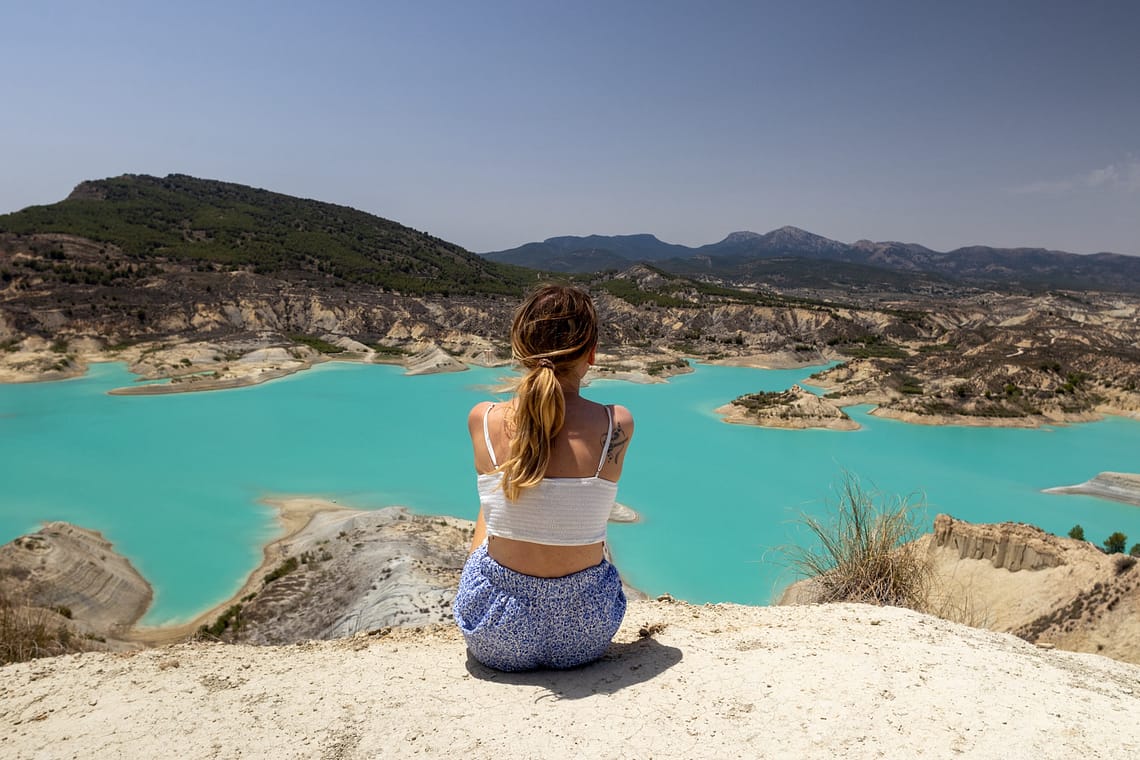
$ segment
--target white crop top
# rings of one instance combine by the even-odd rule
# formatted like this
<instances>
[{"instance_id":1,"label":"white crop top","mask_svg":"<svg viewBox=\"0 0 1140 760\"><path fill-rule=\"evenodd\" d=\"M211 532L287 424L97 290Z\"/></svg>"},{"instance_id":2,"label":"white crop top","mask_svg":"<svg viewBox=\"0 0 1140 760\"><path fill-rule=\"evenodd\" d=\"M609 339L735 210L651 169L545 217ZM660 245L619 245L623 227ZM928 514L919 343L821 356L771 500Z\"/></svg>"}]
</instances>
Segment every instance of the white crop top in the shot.
<instances>
[{"instance_id":1,"label":"white crop top","mask_svg":"<svg viewBox=\"0 0 1140 760\"><path fill-rule=\"evenodd\" d=\"M478 474L479 495L488 535L549 545L572 546L596 544L605 540L607 522L616 497L617 483L599 477L612 439L613 424L612 411L606 406L609 426L597 470L594 477L545 478L535 486L523 490L517 501L508 501L501 487L501 473ZM483 422L485 441L493 466L498 466L486 421L493 404L485 412Z\"/></svg>"}]
</instances>

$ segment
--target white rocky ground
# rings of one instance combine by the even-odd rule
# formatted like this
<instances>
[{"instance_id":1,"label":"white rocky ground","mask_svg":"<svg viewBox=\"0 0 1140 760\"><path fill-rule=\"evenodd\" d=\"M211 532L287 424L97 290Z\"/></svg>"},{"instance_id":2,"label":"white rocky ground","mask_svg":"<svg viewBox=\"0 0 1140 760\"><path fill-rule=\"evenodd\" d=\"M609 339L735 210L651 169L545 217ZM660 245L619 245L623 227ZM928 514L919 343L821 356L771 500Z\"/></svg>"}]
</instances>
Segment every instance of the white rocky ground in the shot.
<instances>
[{"instance_id":1,"label":"white rocky ground","mask_svg":"<svg viewBox=\"0 0 1140 760\"><path fill-rule=\"evenodd\" d=\"M623 627L604 660L577 670L510 675L493 672L470 660L454 626L384 631L336 641L272 647L187 644L123 654L92 653L47 659L0 668L0 756L10 758L272 757L277 758L467 757L500 759L544 757L633 758L1128 758L1140 754L1140 668L1095 656L1038 648L1012 636L974 629L909 611L856 605L787 607L695 606L668 601L632 602Z\"/></svg>"}]
</instances>

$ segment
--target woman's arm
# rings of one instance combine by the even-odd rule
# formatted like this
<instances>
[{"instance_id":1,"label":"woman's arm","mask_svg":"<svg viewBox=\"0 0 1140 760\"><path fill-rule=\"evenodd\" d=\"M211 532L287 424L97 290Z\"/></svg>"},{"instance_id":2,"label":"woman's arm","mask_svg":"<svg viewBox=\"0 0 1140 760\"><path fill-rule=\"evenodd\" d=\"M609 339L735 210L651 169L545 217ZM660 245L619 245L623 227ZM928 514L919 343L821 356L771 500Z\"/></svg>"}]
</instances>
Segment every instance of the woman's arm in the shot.
<instances>
[{"instance_id":1,"label":"woman's arm","mask_svg":"<svg viewBox=\"0 0 1140 760\"><path fill-rule=\"evenodd\" d=\"M475 469L477 473L486 473L495 469L491 463L490 455L487 451L483 431L483 420L488 408L494 402L480 402L471 409L468 416L467 424L473 452Z\"/></svg>"},{"instance_id":2,"label":"woman's arm","mask_svg":"<svg viewBox=\"0 0 1140 760\"><path fill-rule=\"evenodd\" d=\"M632 437L634 427L633 418L628 409L619 405L613 405L613 413L614 429L606 456L607 461L619 465L623 464L625 452Z\"/></svg>"},{"instance_id":3,"label":"woman's arm","mask_svg":"<svg viewBox=\"0 0 1140 760\"><path fill-rule=\"evenodd\" d=\"M486 447L483 437L483 418L491 402L481 402L471 409L468 416L468 431L471 439L476 472L487 472L492 469L489 454L485 451ZM469 553L473 552L486 541L486 524L482 508L480 507L475 524Z\"/></svg>"},{"instance_id":4,"label":"woman's arm","mask_svg":"<svg viewBox=\"0 0 1140 760\"><path fill-rule=\"evenodd\" d=\"M609 480L617 481L620 477L625 460L625 455L632 437L634 425L632 416L628 409L619 405L612 405L613 428L605 454L602 475Z\"/></svg>"},{"instance_id":5,"label":"woman's arm","mask_svg":"<svg viewBox=\"0 0 1140 760\"><path fill-rule=\"evenodd\" d=\"M480 508L475 525L471 544L469 550L469 554L473 552L486 541L486 525L482 509Z\"/></svg>"}]
</instances>

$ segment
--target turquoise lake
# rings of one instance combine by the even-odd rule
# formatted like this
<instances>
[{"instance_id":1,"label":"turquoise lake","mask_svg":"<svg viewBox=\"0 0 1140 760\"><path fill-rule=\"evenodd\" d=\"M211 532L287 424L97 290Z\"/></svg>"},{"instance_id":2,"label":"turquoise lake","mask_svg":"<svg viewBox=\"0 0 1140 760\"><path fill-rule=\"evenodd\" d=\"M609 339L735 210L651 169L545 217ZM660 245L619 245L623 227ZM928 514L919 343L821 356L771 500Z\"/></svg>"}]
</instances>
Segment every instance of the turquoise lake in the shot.
<instances>
[{"instance_id":1,"label":"turquoise lake","mask_svg":"<svg viewBox=\"0 0 1140 760\"><path fill-rule=\"evenodd\" d=\"M155 602L144 624L181 622L232 595L260 560L262 545L280 533L272 509L257 502L265 495L315 494L361 509L401 504L423 513L476 517L477 498L465 423L467 409L505 374L502 369L474 369L463 373L409 377L393 366L327 363L309 371L247 389L152 396L109 396L106 391L136 380L121 364L98 364L81 380L0 387L0 543L37 529L44 520L64 520L103 532L156 588ZM1039 489L1085 481L1101 471L1140 472L1140 422L1123 419L1033 430L919 426L868 416L868 406L847 409L864 428L854 432L780 430L723 424L712 409L746 392L783 389L808 377L813 370L771 371L697 365L695 372L654 386L598 380L583 393L597 402L626 404L636 417L636 431L617 498L643 515L641 523L611 526L610 540L618 566L629 582L653 595L667 592L683 600L765 604L794 578L781 548L808 538L795 520L802 514L825 515L844 470L856 474L864 486L890 494L918 494L926 502L924 526L940 511L975 522L1022 521L1062 535L1078 522L1096 544L1118 529L1140 542L1140 507L1087 497L1042 494Z\"/></svg>"}]
</instances>

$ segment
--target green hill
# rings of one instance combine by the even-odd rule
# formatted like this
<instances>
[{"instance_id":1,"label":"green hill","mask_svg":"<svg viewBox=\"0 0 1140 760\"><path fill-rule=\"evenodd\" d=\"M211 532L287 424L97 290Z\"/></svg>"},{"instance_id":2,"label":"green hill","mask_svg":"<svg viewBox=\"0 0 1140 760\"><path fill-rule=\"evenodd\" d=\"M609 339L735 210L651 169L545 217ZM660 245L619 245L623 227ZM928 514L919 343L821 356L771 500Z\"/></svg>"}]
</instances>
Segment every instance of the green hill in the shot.
<instances>
[{"instance_id":1,"label":"green hill","mask_svg":"<svg viewBox=\"0 0 1140 760\"><path fill-rule=\"evenodd\" d=\"M329 280L376 287L402 293L515 294L534 279L534 272L485 260L453 244L386 219L343 206L299 198L236 184L177 175L160 178L143 175L127 175L82 183L65 200L51 205L35 206L0 217L0 232L23 235L68 234L115 246L130 258L196 262L207 268L243 269L291 280Z\"/></svg>"}]
</instances>

